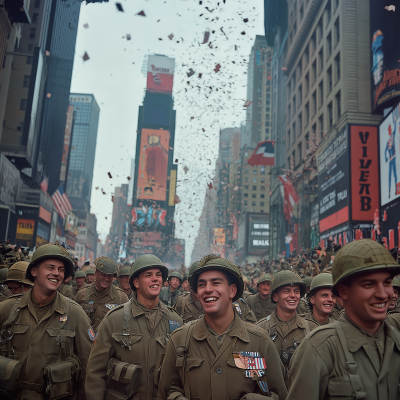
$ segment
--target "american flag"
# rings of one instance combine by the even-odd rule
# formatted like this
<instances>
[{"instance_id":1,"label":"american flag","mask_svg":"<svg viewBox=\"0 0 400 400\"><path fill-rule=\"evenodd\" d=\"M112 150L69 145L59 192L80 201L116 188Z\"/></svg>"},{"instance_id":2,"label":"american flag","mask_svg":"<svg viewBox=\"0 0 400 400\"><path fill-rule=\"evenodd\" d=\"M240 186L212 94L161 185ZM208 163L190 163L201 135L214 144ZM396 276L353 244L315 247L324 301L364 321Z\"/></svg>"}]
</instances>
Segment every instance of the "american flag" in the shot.
<instances>
[{"instance_id":1,"label":"american flag","mask_svg":"<svg viewBox=\"0 0 400 400\"><path fill-rule=\"evenodd\" d=\"M52 196L52 200L61 218L64 219L69 212L72 211L72 207L66 194L64 191L63 184L62 184Z\"/></svg>"},{"instance_id":2,"label":"american flag","mask_svg":"<svg viewBox=\"0 0 400 400\"><path fill-rule=\"evenodd\" d=\"M41 190L45 193L47 193L48 187L48 178L45 178L40 185Z\"/></svg>"}]
</instances>

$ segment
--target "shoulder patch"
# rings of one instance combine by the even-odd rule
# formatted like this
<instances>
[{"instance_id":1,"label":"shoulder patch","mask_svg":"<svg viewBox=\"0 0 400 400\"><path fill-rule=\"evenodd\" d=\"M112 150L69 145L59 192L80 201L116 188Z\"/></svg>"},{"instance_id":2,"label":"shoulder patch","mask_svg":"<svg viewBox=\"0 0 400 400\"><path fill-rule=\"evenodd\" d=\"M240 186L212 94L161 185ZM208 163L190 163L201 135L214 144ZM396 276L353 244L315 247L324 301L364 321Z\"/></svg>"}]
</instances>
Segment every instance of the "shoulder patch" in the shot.
<instances>
[{"instance_id":1,"label":"shoulder patch","mask_svg":"<svg viewBox=\"0 0 400 400\"><path fill-rule=\"evenodd\" d=\"M239 299L245 304L247 304L245 300L242 298Z\"/></svg>"},{"instance_id":2,"label":"shoulder patch","mask_svg":"<svg viewBox=\"0 0 400 400\"><path fill-rule=\"evenodd\" d=\"M259 326L248 322L244 322L247 330L250 333L260 337L263 339L267 339L269 337L267 333L264 329Z\"/></svg>"},{"instance_id":3,"label":"shoulder patch","mask_svg":"<svg viewBox=\"0 0 400 400\"><path fill-rule=\"evenodd\" d=\"M120 309L123 308L124 304L120 304L122 305L118 305L114 307L114 308L107 312L106 316L107 316L112 313L115 312L115 311Z\"/></svg>"}]
</instances>

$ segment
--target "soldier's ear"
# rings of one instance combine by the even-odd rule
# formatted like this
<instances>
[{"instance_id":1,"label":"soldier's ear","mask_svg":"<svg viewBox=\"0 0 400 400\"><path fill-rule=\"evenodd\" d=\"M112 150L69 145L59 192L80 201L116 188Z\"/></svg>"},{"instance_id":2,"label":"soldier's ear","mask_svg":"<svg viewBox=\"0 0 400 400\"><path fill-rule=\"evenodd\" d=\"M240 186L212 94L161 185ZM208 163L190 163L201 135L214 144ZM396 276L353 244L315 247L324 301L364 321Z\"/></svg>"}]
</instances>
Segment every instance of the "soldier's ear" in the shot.
<instances>
[{"instance_id":1,"label":"soldier's ear","mask_svg":"<svg viewBox=\"0 0 400 400\"><path fill-rule=\"evenodd\" d=\"M38 276L37 275L37 267L32 267L30 273L31 271L31 275L34 277Z\"/></svg>"},{"instance_id":2,"label":"soldier's ear","mask_svg":"<svg viewBox=\"0 0 400 400\"><path fill-rule=\"evenodd\" d=\"M140 288L139 287L139 280L136 278L133 279L133 284L136 289Z\"/></svg>"},{"instance_id":3,"label":"soldier's ear","mask_svg":"<svg viewBox=\"0 0 400 400\"><path fill-rule=\"evenodd\" d=\"M230 292L230 298L231 300L235 297L237 292L237 288L236 284L233 284L229 286Z\"/></svg>"},{"instance_id":4,"label":"soldier's ear","mask_svg":"<svg viewBox=\"0 0 400 400\"><path fill-rule=\"evenodd\" d=\"M311 296L310 299L310 303L314 305L315 303L314 296Z\"/></svg>"}]
</instances>

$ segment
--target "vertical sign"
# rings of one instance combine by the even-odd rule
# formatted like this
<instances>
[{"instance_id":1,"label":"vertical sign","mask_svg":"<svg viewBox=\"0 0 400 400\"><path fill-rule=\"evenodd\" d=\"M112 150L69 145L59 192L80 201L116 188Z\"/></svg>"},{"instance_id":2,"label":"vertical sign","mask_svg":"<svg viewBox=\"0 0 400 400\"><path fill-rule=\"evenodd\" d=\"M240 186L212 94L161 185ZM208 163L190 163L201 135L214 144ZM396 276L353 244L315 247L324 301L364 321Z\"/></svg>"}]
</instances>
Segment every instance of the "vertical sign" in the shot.
<instances>
[{"instance_id":1,"label":"vertical sign","mask_svg":"<svg viewBox=\"0 0 400 400\"><path fill-rule=\"evenodd\" d=\"M176 169L175 169L171 169L170 174L170 179L169 196L169 200L168 205L172 207L175 205L174 200L174 199L176 192L177 171Z\"/></svg>"},{"instance_id":2,"label":"vertical sign","mask_svg":"<svg viewBox=\"0 0 400 400\"><path fill-rule=\"evenodd\" d=\"M73 113L74 107L72 106L68 106L66 122L64 138L63 152L62 156L60 174L60 182L65 182L66 178L66 173L67 167L68 157L70 146L71 133L72 129L73 117Z\"/></svg>"}]
</instances>

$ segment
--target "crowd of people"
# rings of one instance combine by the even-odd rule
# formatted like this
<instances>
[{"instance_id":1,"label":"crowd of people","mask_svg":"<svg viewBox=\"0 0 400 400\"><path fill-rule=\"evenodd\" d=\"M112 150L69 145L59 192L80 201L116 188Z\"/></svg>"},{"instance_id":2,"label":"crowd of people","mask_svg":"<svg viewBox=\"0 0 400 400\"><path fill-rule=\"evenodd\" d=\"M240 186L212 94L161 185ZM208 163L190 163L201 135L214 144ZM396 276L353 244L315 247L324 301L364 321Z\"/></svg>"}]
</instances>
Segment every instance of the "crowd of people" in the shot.
<instances>
[{"instance_id":1,"label":"crowd of people","mask_svg":"<svg viewBox=\"0 0 400 400\"><path fill-rule=\"evenodd\" d=\"M0 398L19 399L56 399L63 398L97 400L159 399L164 400L205 399L282 399L299 400L342 399L391 400L400 399L400 310L398 306L400 266L388 250L374 240L362 239L338 248L295 257L239 267L227 260L210 254L192 264L186 273L168 270L159 258L150 254L138 258L131 266L119 265L109 257L98 257L91 268L89 260L80 268L64 246L55 243L41 246L30 256L19 249L4 244L0 249Z\"/></svg>"}]
</instances>

